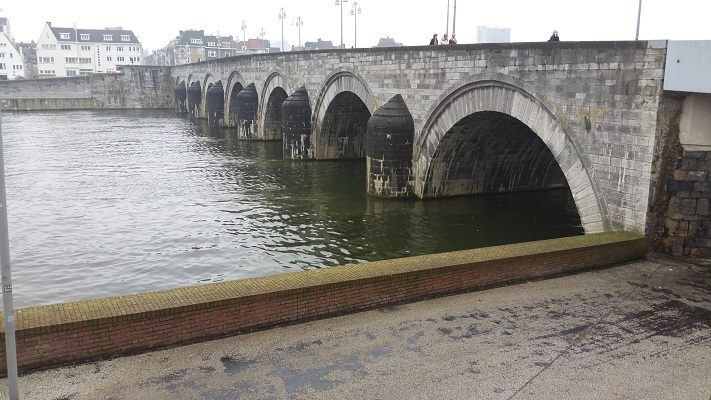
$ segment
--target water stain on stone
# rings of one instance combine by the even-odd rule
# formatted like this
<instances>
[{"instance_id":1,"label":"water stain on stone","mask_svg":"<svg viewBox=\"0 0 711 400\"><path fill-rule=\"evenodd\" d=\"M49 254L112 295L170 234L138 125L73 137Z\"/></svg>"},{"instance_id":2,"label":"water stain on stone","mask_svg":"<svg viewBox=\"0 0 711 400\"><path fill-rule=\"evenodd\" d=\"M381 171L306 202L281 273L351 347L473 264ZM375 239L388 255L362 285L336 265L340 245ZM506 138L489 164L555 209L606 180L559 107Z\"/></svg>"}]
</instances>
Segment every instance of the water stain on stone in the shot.
<instances>
[{"instance_id":1,"label":"water stain on stone","mask_svg":"<svg viewBox=\"0 0 711 400\"><path fill-rule=\"evenodd\" d=\"M383 346L375 349L371 352L372 355L376 357L389 356L392 352L392 348L391 348L387 346Z\"/></svg>"},{"instance_id":2,"label":"water stain on stone","mask_svg":"<svg viewBox=\"0 0 711 400\"><path fill-rule=\"evenodd\" d=\"M424 336L424 332L420 331L421 332L418 332L408 338L407 339L407 343L410 344L414 344L418 342L420 338L421 338Z\"/></svg>"},{"instance_id":3,"label":"water stain on stone","mask_svg":"<svg viewBox=\"0 0 711 400\"><path fill-rule=\"evenodd\" d=\"M219 359L222 363L224 368L224 372L228 374L236 374L243 371L247 369L252 365L255 364L255 360L247 360L234 357L230 356L223 356Z\"/></svg>"},{"instance_id":4,"label":"water stain on stone","mask_svg":"<svg viewBox=\"0 0 711 400\"><path fill-rule=\"evenodd\" d=\"M160 376L150 381L152 383L166 384L167 383L173 383L182 379L187 375L187 369L180 369L182 370L174 371L165 375Z\"/></svg>"}]
</instances>

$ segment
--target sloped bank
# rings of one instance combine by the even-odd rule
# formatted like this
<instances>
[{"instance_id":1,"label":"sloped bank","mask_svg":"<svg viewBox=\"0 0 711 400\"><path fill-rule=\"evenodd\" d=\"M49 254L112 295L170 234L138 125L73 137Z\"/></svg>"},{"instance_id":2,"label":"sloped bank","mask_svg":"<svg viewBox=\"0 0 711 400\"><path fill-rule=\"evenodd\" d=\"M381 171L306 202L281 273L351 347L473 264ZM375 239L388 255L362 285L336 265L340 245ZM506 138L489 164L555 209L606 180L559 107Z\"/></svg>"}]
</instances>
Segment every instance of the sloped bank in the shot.
<instances>
[{"instance_id":1,"label":"sloped bank","mask_svg":"<svg viewBox=\"0 0 711 400\"><path fill-rule=\"evenodd\" d=\"M647 240L644 236L626 232L613 232L380 261L348 266L299 272L148 293L20 309L15 311L18 364L21 371L145 351L161 347L189 343L271 326L359 311L386 305L571 273L628 262L646 257ZM5 349L3 345L0 354L0 365L4 371L6 364ZM0 336L4 337L4 324Z\"/></svg>"}]
</instances>

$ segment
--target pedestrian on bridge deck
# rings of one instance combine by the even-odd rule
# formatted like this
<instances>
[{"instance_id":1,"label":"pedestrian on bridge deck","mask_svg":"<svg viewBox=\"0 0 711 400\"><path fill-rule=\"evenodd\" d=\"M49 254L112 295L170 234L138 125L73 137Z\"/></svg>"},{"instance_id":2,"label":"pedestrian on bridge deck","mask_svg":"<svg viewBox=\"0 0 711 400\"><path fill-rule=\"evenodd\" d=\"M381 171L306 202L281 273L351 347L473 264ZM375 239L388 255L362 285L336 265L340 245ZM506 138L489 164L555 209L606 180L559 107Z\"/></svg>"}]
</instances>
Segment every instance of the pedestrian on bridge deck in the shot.
<instances>
[{"instance_id":1,"label":"pedestrian on bridge deck","mask_svg":"<svg viewBox=\"0 0 711 400\"><path fill-rule=\"evenodd\" d=\"M550 42L555 41L560 41L557 30L555 30L552 35L548 41Z\"/></svg>"},{"instance_id":2,"label":"pedestrian on bridge deck","mask_svg":"<svg viewBox=\"0 0 711 400\"><path fill-rule=\"evenodd\" d=\"M429 44L430 45L435 45L439 44L438 39L438 35L439 34L435 33L432 38Z\"/></svg>"}]
</instances>

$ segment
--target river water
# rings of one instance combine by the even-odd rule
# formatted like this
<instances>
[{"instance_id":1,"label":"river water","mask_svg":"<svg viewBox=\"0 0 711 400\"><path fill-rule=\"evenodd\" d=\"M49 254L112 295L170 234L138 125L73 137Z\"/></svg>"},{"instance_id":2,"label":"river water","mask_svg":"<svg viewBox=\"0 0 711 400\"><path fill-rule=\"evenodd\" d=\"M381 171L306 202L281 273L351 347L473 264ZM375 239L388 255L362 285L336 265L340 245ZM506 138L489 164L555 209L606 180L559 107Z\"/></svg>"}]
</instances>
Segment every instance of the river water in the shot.
<instances>
[{"instance_id":1,"label":"river water","mask_svg":"<svg viewBox=\"0 0 711 400\"><path fill-rule=\"evenodd\" d=\"M192 121L167 111L74 111L64 112L2 113L14 306L23 307L135 293L318 268L399 257L582 234L579 218L569 191L561 190L429 200L392 201L370 198L365 195L365 161L299 162L282 160L281 142L238 141L235 130L208 128L204 121Z\"/></svg>"}]
</instances>

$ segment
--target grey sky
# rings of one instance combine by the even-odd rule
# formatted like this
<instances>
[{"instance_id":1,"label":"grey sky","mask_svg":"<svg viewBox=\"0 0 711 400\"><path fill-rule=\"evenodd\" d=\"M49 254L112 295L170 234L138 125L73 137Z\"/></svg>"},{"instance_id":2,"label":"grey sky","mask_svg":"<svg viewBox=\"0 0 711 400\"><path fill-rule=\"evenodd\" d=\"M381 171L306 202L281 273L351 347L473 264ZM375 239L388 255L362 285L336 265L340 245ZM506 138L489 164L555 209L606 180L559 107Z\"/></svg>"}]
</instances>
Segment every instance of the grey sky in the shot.
<instances>
[{"instance_id":1,"label":"grey sky","mask_svg":"<svg viewBox=\"0 0 711 400\"><path fill-rule=\"evenodd\" d=\"M115 2L92 2L80 0L70 4L46 0L5 3L1 15L10 19L13 36L19 41L38 40L45 22L50 20L54 26L93 29L118 26L134 31L146 49L153 50L165 46L180 30L203 29L208 34L224 34L239 37L257 38L262 28L266 33L264 38L278 43L283 35L288 45L298 45L299 30L293 23L296 17L302 17L301 40L330 40L335 44L340 43L340 7L334 4L335 0L262 0L251 2L178 2L172 3L130 0ZM460 43L475 43L478 25L511 28L511 40L515 42L546 41L555 28L563 41L634 40L639 0L597 0L593 2L578 0L530 0L488 1L458 0L457 5L456 33ZM400 0L363 0L356 3L363 13L357 15L357 47L370 47L376 45L379 38L388 36L407 45L427 44L433 33L444 34L447 27L447 0L412 1ZM708 21L711 10L711 0L643 0L640 39L711 40L711 25ZM354 46L355 18L348 13L356 2L348 0L343 6L343 35L346 47ZM450 0L449 32L453 30L454 0ZM282 6L288 17L282 21L278 17ZM248 28L244 32L240 29L243 20Z\"/></svg>"}]
</instances>

